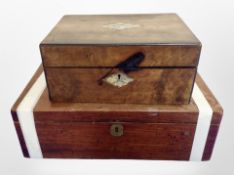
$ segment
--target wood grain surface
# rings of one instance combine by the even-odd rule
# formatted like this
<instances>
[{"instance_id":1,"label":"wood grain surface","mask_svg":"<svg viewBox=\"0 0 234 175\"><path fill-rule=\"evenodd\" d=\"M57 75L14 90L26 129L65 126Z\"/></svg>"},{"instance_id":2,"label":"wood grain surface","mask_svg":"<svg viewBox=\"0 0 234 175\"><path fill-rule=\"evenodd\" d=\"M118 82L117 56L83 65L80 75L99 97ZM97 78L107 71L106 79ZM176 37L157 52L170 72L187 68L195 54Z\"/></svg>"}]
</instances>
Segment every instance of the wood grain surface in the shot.
<instances>
[{"instance_id":1,"label":"wood grain surface","mask_svg":"<svg viewBox=\"0 0 234 175\"><path fill-rule=\"evenodd\" d=\"M136 45L138 46L130 45L119 45L115 46L107 45L50 45L40 45L41 53L44 65L45 68L50 67L85 67L89 68L108 67L114 67L121 62L125 60L132 55L136 53L141 52L145 55L143 62L138 66L141 67L196 67L199 59L201 47L200 45L159 45Z\"/></svg>"},{"instance_id":2,"label":"wood grain surface","mask_svg":"<svg viewBox=\"0 0 234 175\"><path fill-rule=\"evenodd\" d=\"M48 85L50 98L53 102L72 102L95 103L117 103L140 104L188 104L190 100L192 88L201 50L201 43L179 17L175 14L160 14L138 15L70 15L64 16L41 43L40 49ZM113 88L106 86L98 87L96 83L96 78L100 78L108 68L113 68L133 55L140 52L145 56L144 60L138 65L139 71L131 73L136 81L126 87L119 89ZM146 80L143 87L143 79ZM173 84L175 88L171 88Z\"/></svg>"},{"instance_id":3,"label":"wood grain surface","mask_svg":"<svg viewBox=\"0 0 234 175\"><path fill-rule=\"evenodd\" d=\"M204 151L202 160L210 160L213 152L214 147L218 133L222 119L223 115L223 109L218 101L215 97L214 95L208 87L203 80L200 75L197 75L196 80L197 83L200 89L202 89L202 91L207 100L211 107L213 111L213 114L211 123L209 131L208 136L206 143L205 149Z\"/></svg>"},{"instance_id":4,"label":"wood grain surface","mask_svg":"<svg viewBox=\"0 0 234 175\"><path fill-rule=\"evenodd\" d=\"M65 103L53 103L49 101L47 88L40 98L34 109L34 117L37 130L44 157L65 158L111 158L112 156L116 158L160 159L167 160L171 159L176 160L188 160L190 151L198 114L198 110L193 100L187 105L161 105L105 104ZM210 160L222 117L222 108L214 96L198 74L195 80L202 91L213 110L213 116L203 156L203 160ZM12 108L12 113L16 129L25 158L28 156L27 150L18 120L16 109L24 96L42 71L41 66ZM116 123L121 123L124 127L124 135L121 137L114 137L110 135L110 126ZM96 144L96 147L91 146ZM166 154L171 151L171 154ZM163 147L160 142L164 145Z\"/></svg>"},{"instance_id":5,"label":"wood grain surface","mask_svg":"<svg viewBox=\"0 0 234 175\"><path fill-rule=\"evenodd\" d=\"M48 35L42 42L44 44L124 44L142 44L161 43L168 44L199 44L199 41L190 30L179 17L175 14L129 14L127 15L65 15L52 30Z\"/></svg>"},{"instance_id":6,"label":"wood grain surface","mask_svg":"<svg viewBox=\"0 0 234 175\"><path fill-rule=\"evenodd\" d=\"M111 70L109 69L90 69L72 68L66 69L54 68L46 69L47 75L48 86L50 93L50 99L54 102L68 102L91 103L105 103L128 104L177 104L188 104L190 100L193 83L196 72L196 69L141 69L138 71L128 73L128 76L135 80L120 88L103 82L100 86L99 80ZM115 68L112 73L119 72Z\"/></svg>"},{"instance_id":7,"label":"wood grain surface","mask_svg":"<svg viewBox=\"0 0 234 175\"><path fill-rule=\"evenodd\" d=\"M22 152L24 156L25 157L29 157L29 155L25 141L21 128L19 122L15 121L14 120L14 124L16 131L18 137Z\"/></svg>"},{"instance_id":8,"label":"wood grain surface","mask_svg":"<svg viewBox=\"0 0 234 175\"><path fill-rule=\"evenodd\" d=\"M111 158L152 159L175 160L185 160L189 159L195 128L196 125L182 124L158 124L122 123L124 129L123 136L117 137L111 135L110 132L111 123L81 123L67 122L62 124L54 122L42 123L38 122L36 126L40 142L44 157L52 158L56 157L65 158Z\"/></svg>"}]
</instances>

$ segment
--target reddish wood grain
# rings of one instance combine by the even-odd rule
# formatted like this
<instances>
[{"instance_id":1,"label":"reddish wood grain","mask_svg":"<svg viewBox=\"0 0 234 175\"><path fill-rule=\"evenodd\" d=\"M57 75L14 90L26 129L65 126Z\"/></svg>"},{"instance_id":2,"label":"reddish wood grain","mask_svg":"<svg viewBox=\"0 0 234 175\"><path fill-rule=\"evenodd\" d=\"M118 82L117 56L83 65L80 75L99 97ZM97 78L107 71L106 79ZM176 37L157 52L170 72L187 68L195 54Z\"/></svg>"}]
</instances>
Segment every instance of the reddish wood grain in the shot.
<instances>
[{"instance_id":1,"label":"reddish wood grain","mask_svg":"<svg viewBox=\"0 0 234 175\"><path fill-rule=\"evenodd\" d=\"M209 131L207 140L203 155L202 160L210 160L213 152L213 150L216 140L219 129L219 126L221 125L211 125Z\"/></svg>"},{"instance_id":2,"label":"reddish wood grain","mask_svg":"<svg viewBox=\"0 0 234 175\"><path fill-rule=\"evenodd\" d=\"M21 128L19 122L14 122L14 124L17 134L21 147L22 152L24 156L25 157L29 157L29 155L25 142Z\"/></svg>"},{"instance_id":3,"label":"reddish wood grain","mask_svg":"<svg viewBox=\"0 0 234 175\"><path fill-rule=\"evenodd\" d=\"M113 157L118 158L169 159L188 160L188 153L191 138L194 133L198 111L196 106L193 102L189 105L173 106L127 105L112 105L70 104L63 103L59 104L50 103L48 97L47 91L45 91L39 100L34 110L35 121L42 148L43 154L47 157L69 158L74 158L78 155L83 158L94 158L96 155L105 158L109 158ZM209 134L203 156L203 160L210 160L217 135L219 126L222 118L222 109L220 105L198 74L196 81L210 104L214 112L210 129ZM23 153L25 157L28 157L27 149L21 131L16 112L18 105L31 86L42 71L41 67L37 72L13 107L12 110L13 117ZM119 122L125 124L125 130L127 134L123 138L115 140L110 137L108 129L113 122ZM167 151L175 151L172 155L167 155ZM105 147L105 143L112 144L112 147ZM94 149L91 145L97 145L100 149ZM181 154L181 147L185 148L185 152ZM124 148L125 142L129 142L128 147ZM104 138L108 140L107 142L101 142ZM148 144L140 144L141 140ZM134 142L139 143L134 148ZM102 151L102 149L107 149L109 152ZM141 147L145 148L142 154ZM160 145L159 140L165 147ZM92 148L85 147L86 144ZM175 149L179 150L178 155ZM83 143L78 143L79 139ZM78 144L82 148L77 148ZM180 143L186 143L184 146ZM140 136L138 140L138 136L140 132ZM90 151L89 156L87 153Z\"/></svg>"},{"instance_id":4,"label":"reddish wood grain","mask_svg":"<svg viewBox=\"0 0 234 175\"><path fill-rule=\"evenodd\" d=\"M174 160L188 160L189 158L192 145L195 127L197 125L189 124L154 124L150 123L146 124L138 123L121 123L124 128L123 136L115 137L110 134L110 129L111 123L78 123L70 122L63 123L51 122L45 123L37 122L36 126L40 142L44 157L53 158L109 158L151 159Z\"/></svg>"}]
</instances>

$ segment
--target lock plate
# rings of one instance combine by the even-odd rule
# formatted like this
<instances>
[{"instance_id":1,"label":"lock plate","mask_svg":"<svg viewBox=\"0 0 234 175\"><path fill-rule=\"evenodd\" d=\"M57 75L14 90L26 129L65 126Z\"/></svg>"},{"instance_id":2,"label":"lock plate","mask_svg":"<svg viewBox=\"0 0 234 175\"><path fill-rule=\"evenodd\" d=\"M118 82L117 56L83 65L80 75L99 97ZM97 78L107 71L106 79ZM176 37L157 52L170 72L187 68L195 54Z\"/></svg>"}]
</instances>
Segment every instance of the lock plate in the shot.
<instances>
[{"instance_id":1,"label":"lock plate","mask_svg":"<svg viewBox=\"0 0 234 175\"><path fill-rule=\"evenodd\" d=\"M116 73L109 76L104 79L104 81L114 86L120 87L119 88L128 84L133 81L135 80L131 78L125 74L121 72L117 73Z\"/></svg>"},{"instance_id":2,"label":"lock plate","mask_svg":"<svg viewBox=\"0 0 234 175\"><path fill-rule=\"evenodd\" d=\"M122 136L123 134L123 129L124 129L122 124L113 124L112 126L111 124L110 130L110 134L113 136Z\"/></svg>"}]
</instances>

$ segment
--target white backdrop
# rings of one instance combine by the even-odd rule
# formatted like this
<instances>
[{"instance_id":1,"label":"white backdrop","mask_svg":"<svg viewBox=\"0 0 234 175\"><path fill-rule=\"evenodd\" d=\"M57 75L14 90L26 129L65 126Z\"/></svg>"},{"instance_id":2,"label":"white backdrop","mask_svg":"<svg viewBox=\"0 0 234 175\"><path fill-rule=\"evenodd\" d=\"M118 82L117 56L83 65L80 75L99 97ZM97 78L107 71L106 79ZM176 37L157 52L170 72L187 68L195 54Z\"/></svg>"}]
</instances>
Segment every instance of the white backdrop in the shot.
<instances>
[{"instance_id":1,"label":"white backdrop","mask_svg":"<svg viewBox=\"0 0 234 175\"><path fill-rule=\"evenodd\" d=\"M205 175L233 174L234 160L234 117L232 113L234 109L233 103L234 79L234 55L234 2L230 0L154 0L117 0L113 1L109 0L87 0L83 1L79 0L55 0L57 1L41 0L36 1L30 0L13 1L11 0L4 1L0 0L0 7L0 102L0 174L7 175L15 174L22 175L35 175L54 174L58 175L69 174L109 174L160 174L167 175L171 174L188 175L207 174ZM208 162L185 162L163 161L106 160L36 160L23 158L10 114L10 108L40 63L39 43L61 17L63 14L85 14L130 13L158 13L161 12L174 12L179 14L201 41L203 45L202 53L200 60L199 71L224 108L224 117L217 140L212 159Z\"/></svg>"}]
</instances>

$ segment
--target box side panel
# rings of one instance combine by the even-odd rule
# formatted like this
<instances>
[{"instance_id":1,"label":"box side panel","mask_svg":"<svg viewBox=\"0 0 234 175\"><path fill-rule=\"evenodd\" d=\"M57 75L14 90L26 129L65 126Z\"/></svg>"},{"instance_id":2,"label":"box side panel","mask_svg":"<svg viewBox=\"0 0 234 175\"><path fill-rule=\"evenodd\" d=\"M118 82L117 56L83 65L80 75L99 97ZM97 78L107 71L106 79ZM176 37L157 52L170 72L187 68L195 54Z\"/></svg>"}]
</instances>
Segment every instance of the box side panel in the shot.
<instances>
[{"instance_id":1,"label":"box side panel","mask_svg":"<svg viewBox=\"0 0 234 175\"><path fill-rule=\"evenodd\" d=\"M14 122L14 124L17 134L20 144L22 152L25 158L26 156L28 159L29 155L25 142L22 131L20 127L20 126L19 122Z\"/></svg>"},{"instance_id":2,"label":"box side panel","mask_svg":"<svg viewBox=\"0 0 234 175\"><path fill-rule=\"evenodd\" d=\"M202 91L207 100L211 107L213 111L212 124L217 124L218 126L221 122L223 115L223 111L222 107L214 95L205 83L204 81L199 74L197 74L196 79L196 81L200 89L202 89Z\"/></svg>"},{"instance_id":3,"label":"box side panel","mask_svg":"<svg viewBox=\"0 0 234 175\"><path fill-rule=\"evenodd\" d=\"M216 99L214 95L205 83L204 81L199 74L198 74L196 78L196 81L200 89L201 88L203 92L203 93L211 107L213 111L213 114L211 124L208 135L205 148L204 151L202 160L210 160L212 155L213 150L217 136L222 119L223 115L223 110L217 99Z\"/></svg>"},{"instance_id":4,"label":"box side panel","mask_svg":"<svg viewBox=\"0 0 234 175\"><path fill-rule=\"evenodd\" d=\"M35 82L36 80L43 71L43 68L41 64L33 76L24 89L14 104L11 109L11 114L14 121L18 121L18 116L17 118L16 110L18 106L24 97Z\"/></svg>"},{"instance_id":5,"label":"box side panel","mask_svg":"<svg viewBox=\"0 0 234 175\"><path fill-rule=\"evenodd\" d=\"M203 155L202 159L203 161L210 160L212 155L213 150L215 143L218 133L219 129L219 125L211 125L209 131L208 137L206 143L206 144Z\"/></svg>"},{"instance_id":6,"label":"box side panel","mask_svg":"<svg viewBox=\"0 0 234 175\"><path fill-rule=\"evenodd\" d=\"M29 157L29 155L27 147L25 143L25 141L19 121L17 114L17 112L16 112L19 105L25 96L28 92L29 90L35 82L39 76L43 72L43 68L41 64L26 86L14 104L11 109L11 113L14 123L14 124L17 134L24 157Z\"/></svg>"}]
</instances>

